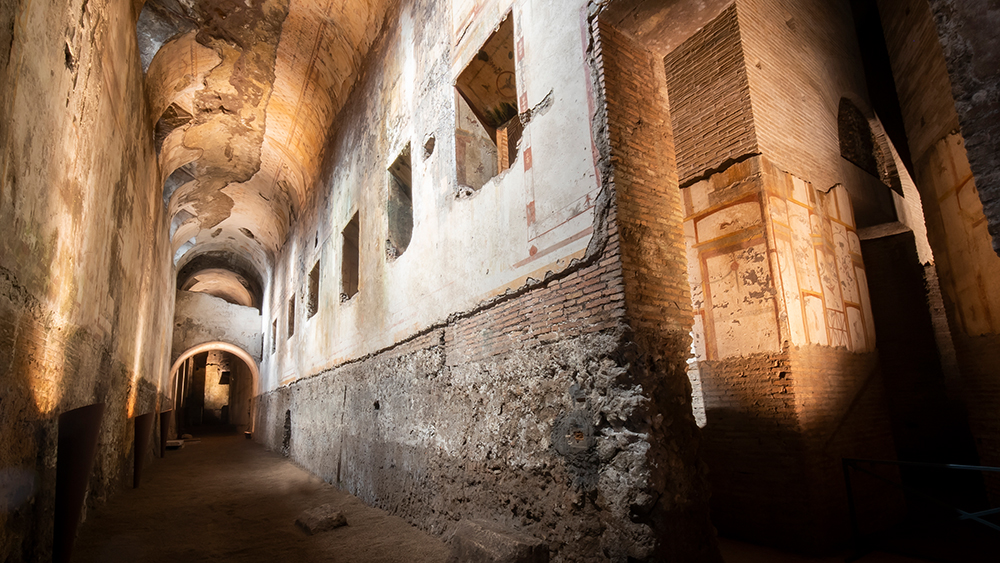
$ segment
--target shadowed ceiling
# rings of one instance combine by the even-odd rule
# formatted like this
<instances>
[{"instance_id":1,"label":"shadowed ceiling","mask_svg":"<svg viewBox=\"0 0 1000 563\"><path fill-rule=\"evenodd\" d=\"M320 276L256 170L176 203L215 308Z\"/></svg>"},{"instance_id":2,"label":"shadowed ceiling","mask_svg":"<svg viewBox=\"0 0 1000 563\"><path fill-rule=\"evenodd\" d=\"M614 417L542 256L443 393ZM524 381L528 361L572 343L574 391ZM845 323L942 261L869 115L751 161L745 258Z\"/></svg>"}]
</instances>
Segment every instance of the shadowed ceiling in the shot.
<instances>
[{"instance_id":1,"label":"shadowed ceiling","mask_svg":"<svg viewBox=\"0 0 1000 563\"><path fill-rule=\"evenodd\" d=\"M137 35L153 119L164 188L164 201L171 219L171 239L178 269L197 275L184 267L200 256L201 269L226 269L226 260L252 264L258 279L263 279L316 180L330 127L358 74L360 66L383 23L387 0L146 0L137 22ZM221 284L204 283L191 286L210 293Z\"/></svg>"}]
</instances>

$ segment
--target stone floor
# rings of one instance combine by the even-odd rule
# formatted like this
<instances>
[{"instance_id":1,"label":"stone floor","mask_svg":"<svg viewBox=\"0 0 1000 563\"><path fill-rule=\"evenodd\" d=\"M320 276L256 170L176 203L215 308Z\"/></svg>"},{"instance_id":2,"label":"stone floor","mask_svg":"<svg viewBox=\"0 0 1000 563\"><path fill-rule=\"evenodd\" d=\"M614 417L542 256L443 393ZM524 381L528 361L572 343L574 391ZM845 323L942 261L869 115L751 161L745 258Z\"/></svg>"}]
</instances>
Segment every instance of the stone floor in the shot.
<instances>
[{"instance_id":1,"label":"stone floor","mask_svg":"<svg viewBox=\"0 0 1000 563\"><path fill-rule=\"evenodd\" d=\"M360 500L322 481L280 456L241 436L205 436L200 443L189 443L182 449L169 452L144 470L141 487L119 493L82 523L74 551L74 562L176 563L189 561L280 562L306 563L311 561L429 563L445 562L448 552L447 545L383 511L364 505ZM348 526L308 536L295 525L296 517L305 510L329 503L335 505L347 518Z\"/></svg>"},{"instance_id":2,"label":"stone floor","mask_svg":"<svg viewBox=\"0 0 1000 563\"><path fill-rule=\"evenodd\" d=\"M74 550L74 562L175 563L179 561L288 561L296 563L323 561L362 563L372 562L443 563L449 553L445 544L386 512L364 505L360 500L325 483L284 458L241 436L209 436L158 459L144 471L142 487L117 494L108 504L91 513L82 525ZM726 563L842 563L844 556L819 559L797 556L732 540L720 540ZM349 525L308 537L294 522L303 511L328 503L344 513ZM874 552L860 559L858 563L924 563L924 560Z\"/></svg>"}]
</instances>

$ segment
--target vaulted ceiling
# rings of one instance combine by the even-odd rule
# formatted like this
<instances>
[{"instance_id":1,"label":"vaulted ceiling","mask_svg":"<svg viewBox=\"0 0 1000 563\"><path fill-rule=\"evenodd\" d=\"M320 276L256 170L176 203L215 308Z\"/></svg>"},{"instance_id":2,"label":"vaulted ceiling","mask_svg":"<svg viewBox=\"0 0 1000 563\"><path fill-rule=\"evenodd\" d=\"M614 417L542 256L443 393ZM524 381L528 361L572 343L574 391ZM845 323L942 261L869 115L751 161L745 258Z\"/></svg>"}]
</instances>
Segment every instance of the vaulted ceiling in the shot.
<instances>
[{"instance_id":1,"label":"vaulted ceiling","mask_svg":"<svg viewBox=\"0 0 1000 563\"><path fill-rule=\"evenodd\" d=\"M333 123L384 20L388 0L147 0L138 19L137 33L162 172L164 200L171 218L171 238L178 269L184 276L217 276L237 264L254 271L236 271L239 278L255 275L258 288L318 177L325 144ZM221 283L189 284L179 274L178 287L219 287ZM198 268L185 267L197 260Z\"/></svg>"}]
</instances>

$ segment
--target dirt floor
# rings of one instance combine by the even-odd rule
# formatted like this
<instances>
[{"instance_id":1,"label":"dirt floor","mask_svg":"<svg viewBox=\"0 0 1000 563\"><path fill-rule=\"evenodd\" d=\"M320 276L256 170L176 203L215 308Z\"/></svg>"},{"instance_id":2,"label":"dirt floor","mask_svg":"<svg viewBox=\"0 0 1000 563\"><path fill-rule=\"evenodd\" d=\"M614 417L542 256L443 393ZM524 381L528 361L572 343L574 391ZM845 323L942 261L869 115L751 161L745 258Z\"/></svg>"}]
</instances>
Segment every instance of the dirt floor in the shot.
<instances>
[{"instance_id":1,"label":"dirt floor","mask_svg":"<svg viewBox=\"0 0 1000 563\"><path fill-rule=\"evenodd\" d=\"M427 563L445 561L449 552L445 544L381 510L365 506L360 500L318 479L281 456L239 436L207 436L176 451L168 451L165 459L157 459L144 470L141 488L120 492L83 522L73 553L75 562L119 562L256 561L305 563L310 561ZM301 512L328 503L335 505L347 518L348 526L308 536L294 524Z\"/></svg>"}]
</instances>

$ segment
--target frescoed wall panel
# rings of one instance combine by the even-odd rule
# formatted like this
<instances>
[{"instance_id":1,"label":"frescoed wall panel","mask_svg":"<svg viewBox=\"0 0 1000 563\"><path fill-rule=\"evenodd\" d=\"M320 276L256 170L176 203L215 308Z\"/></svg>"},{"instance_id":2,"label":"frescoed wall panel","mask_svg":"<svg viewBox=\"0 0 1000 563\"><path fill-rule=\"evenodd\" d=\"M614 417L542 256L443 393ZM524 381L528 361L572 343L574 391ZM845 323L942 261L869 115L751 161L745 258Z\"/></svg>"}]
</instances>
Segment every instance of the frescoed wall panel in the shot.
<instances>
[{"instance_id":1,"label":"frescoed wall panel","mask_svg":"<svg viewBox=\"0 0 1000 563\"><path fill-rule=\"evenodd\" d=\"M781 349L783 341L797 347L812 344L844 348L859 353L874 350L874 327L851 203L846 189L839 185L826 193L815 190L809 182L772 168L763 161L769 173L754 175L754 180L718 185L736 179L737 174L698 182L685 189L686 223L690 278L696 318L696 354L699 360L713 360ZM761 164L747 164L749 171Z\"/></svg>"}]
</instances>

